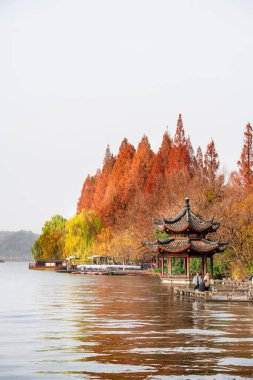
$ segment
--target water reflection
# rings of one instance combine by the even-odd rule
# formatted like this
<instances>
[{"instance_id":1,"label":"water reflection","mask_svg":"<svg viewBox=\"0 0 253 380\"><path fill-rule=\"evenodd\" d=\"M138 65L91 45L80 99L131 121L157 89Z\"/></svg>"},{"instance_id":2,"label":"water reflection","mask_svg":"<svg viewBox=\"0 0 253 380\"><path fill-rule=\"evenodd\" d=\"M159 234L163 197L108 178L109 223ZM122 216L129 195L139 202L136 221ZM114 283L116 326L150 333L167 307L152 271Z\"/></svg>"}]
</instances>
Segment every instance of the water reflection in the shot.
<instances>
[{"instance_id":1,"label":"water reflection","mask_svg":"<svg viewBox=\"0 0 253 380\"><path fill-rule=\"evenodd\" d=\"M5 263L0 269L1 280L9 294L0 311L1 322L0 327L0 377L7 380L24 379L51 379L155 379L160 380L171 379L228 379L251 379L253 371L253 355L252 304L244 303L206 303L175 298L170 287L161 284L159 278L108 276L78 276L44 272L27 271L26 265ZM0 292L4 295L3 286Z\"/></svg>"}]
</instances>

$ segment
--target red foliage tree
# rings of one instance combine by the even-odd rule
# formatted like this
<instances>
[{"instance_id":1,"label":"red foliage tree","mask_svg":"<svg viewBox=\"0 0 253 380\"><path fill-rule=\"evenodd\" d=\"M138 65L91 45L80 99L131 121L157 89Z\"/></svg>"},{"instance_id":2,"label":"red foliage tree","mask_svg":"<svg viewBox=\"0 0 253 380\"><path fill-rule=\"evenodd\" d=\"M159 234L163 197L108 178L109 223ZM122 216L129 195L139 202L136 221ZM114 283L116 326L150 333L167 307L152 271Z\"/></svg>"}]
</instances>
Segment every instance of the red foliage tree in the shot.
<instances>
[{"instance_id":1,"label":"red foliage tree","mask_svg":"<svg viewBox=\"0 0 253 380\"><path fill-rule=\"evenodd\" d=\"M137 150L133 158L132 165L128 178L126 182L126 194L127 212L124 213L124 225L130 227L138 225L143 229L147 224L147 219L151 220L149 213L147 214L148 207L147 206L147 200L145 190L145 186L148 178L153 166L154 157L154 153L151 149L147 136L144 135L141 141L138 146Z\"/></svg>"},{"instance_id":2,"label":"red foliage tree","mask_svg":"<svg viewBox=\"0 0 253 380\"><path fill-rule=\"evenodd\" d=\"M196 159L197 171L200 173L204 172L203 171L204 166L203 159L203 155L201 147L200 146L197 148Z\"/></svg>"},{"instance_id":3,"label":"red foliage tree","mask_svg":"<svg viewBox=\"0 0 253 380\"><path fill-rule=\"evenodd\" d=\"M189 172L192 176L193 175L196 173L197 167L197 163L196 158L195 156L193 147L189 136L186 141L188 154L189 160Z\"/></svg>"},{"instance_id":4,"label":"red foliage tree","mask_svg":"<svg viewBox=\"0 0 253 380\"><path fill-rule=\"evenodd\" d=\"M241 156L239 162L238 160L239 173L242 183L246 188L252 187L253 185L253 141L252 128L249 122L246 126L244 134L244 144L242 150Z\"/></svg>"},{"instance_id":5,"label":"red foliage tree","mask_svg":"<svg viewBox=\"0 0 253 380\"><path fill-rule=\"evenodd\" d=\"M126 138L122 141L116 161L114 165L110 176L109 177L105 195L104 200L104 213L109 225L110 224L114 224L116 215L118 210L126 209L127 205L126 183L128 182L128 178L132 165L133 158L135 153L135 149L133 145L129 144Z\"/></svg>"},{"instance_id":6,"label":"red foliage tree","mask_svg":"<svg viewBox=\"0 0 253 380\"><path fill-rule=\"evenodd\" d=\"M81 195L78 201L77 208L77 214L79 214L80 213L82 209L92 209L93 207L93 202L96 186L97 181L100 175L100 170L98 170L95 176L92 176L88 175L84 182L81 193Z\"/></svg>"},{"instance_id":7,"label":"red foliage tree","mask_svg":"<svg viewBox=\"0 0 253 380\"><path fill-rule=\"evenodd\" d=\"M168 174L169 170L169 159L172 143L171 139L167 131L166 131L163 136L162 144L156 156L155 154L153 167L151 171L147 180L145 188L146 192L154 194L154 195L163 190L164 188L165 179Z\"/></svg>"},{"instance_id":8,"label":"red foliage tree","mask_svg":"<svg viewBox=\"0 0 253 380\"><path fill-rule=\"evenodd\" d=\"M102 171L97 180L94 196L93 202L94 210L99 212L99 214L101 213L104 205L104 199L107 187L108 181L109 178L114 166L115 162L115 158L113 154L111 153L109 145L108 145L106 149L105 156L104 158Z\"/></svg>"},{"instance_id":9,"label":"red foliage tree","mask_svg":"<svg viewBox=\"0 0 253 380\"><path fill-rule=\"evenodd\" d=\"M141 141L138 146L137 150L133 158L133 160L127 183L126 184L126 189L128 196L128 203L133 198L136 193L143 193L148 178L153 166L154 157L154 153L151 149L147 136L144 135Z\"/></svg>"},{"instance_id":10,"label":"red foliage tree","mask_svg":"<svg viewBox=\"0 0 253 380\"><path fill-rule=\"evenodd\" d=\"M218 154L216 151L215 145L213 140L211 140L211 142L207 145L207 149L204 158L204 171L207 178L213 183L215 179L219 166Z\"/></svg>"},{"instance_id":11,"label":"red foliage tree","mask_svg":"<svg viewBox=\"0 0 253 380\"><path fill-rule=\"evenodd\" d=\"M179 114L176 131L169 159L169 169L171 174L179 172L185 172L185 173L189 171L190 163L190 159L188 149L188 145L185 136L181 114Z\"/></svg>"}]
</instances>

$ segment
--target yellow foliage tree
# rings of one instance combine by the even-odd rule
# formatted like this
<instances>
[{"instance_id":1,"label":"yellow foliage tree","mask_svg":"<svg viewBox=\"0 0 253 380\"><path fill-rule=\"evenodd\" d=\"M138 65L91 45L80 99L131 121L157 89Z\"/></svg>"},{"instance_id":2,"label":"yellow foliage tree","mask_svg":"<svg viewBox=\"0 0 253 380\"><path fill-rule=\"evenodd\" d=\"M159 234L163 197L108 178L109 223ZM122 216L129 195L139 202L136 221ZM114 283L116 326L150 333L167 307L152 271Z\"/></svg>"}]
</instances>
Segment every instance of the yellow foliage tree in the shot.
<instances>
[{"instance_id":1,"label":"yellow foliage tree","mask_svg":"<svg viewBox=\"0 0 253 380\"><path fill-rule=\"evenodd\" d=\"M126 229L122 231L113 231L110 227L102 230L91 250L91 253L109 258L112 263L119 264L125 264L138 262L140 258L140 254L136 249L136 237L131 229Z\"/></svg>"},{"instance_id":2,"label":"yellow foliage tree","mask_svg":"<svg viewBox=\"0 0 253 380\"><path fill-rule=\"evenodd\" d=\"M101 231L102 227L100 220L96 212L89 210L84 209L77 215L70 219L66 223L65 251L67 256L74 256L78 257L83 260L87 259L92 246L94 244L96 236Z\"/></svg>"},{"instance_id":3,"label":"yellow foliage tree","mask_svg":"<svg viewBox=\"0 0 253 380\"><path fill-rule=\"evenodd\" d=\"M48 221L46 221L42 229L42 233L36 241L33 246L32 251L35 259L54 260L60 259L64 258L65 234L65 227L66 219L59 215L55 215Z\"/></svg>"}]
</instances>

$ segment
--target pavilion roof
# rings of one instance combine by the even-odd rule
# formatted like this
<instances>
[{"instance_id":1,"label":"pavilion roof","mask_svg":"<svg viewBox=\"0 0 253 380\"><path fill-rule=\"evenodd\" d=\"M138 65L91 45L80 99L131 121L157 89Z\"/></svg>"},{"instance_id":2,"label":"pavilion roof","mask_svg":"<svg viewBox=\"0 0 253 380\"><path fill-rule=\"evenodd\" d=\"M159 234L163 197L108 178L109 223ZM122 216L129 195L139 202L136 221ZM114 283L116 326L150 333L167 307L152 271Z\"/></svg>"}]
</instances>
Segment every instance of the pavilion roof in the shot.
<instances>
[{"instance_id":1,"label":"pavilion roof","mask_svg":"<svg viewBox=\"0 0 253 380\"><path fill-rule=\"evenodd\" d=\"M146 245L152 252L182 253L186 251L193 253L202 253L206 254L211 253L220 252L224 251L228 244L226 243L221 243L218 241L211 241L207 239L203 238L199 239L193 238L187 238L181 237L183 238L173 238L160 241L152 242L154 243L147 242Z\"/></svg>"},{"instance_id":2,"label":"pavilion roof","mask_svg":"<svg viewBox=\"0 0 253 380\"><path fill-rule=\"evenodd\" d=\"M204 232L214 232L219 228L220 224L219 222L211 220L212 221L206 221L202 219L195 214L191 211L188 197L185 200L185 206L183 210L179 215L174 218L169 219L165 218L161 220L155 222L156 227L161 231L169 231L177 233L181 233L187 231L195 232L199 233Z\"/></svg>"}]
</instances>

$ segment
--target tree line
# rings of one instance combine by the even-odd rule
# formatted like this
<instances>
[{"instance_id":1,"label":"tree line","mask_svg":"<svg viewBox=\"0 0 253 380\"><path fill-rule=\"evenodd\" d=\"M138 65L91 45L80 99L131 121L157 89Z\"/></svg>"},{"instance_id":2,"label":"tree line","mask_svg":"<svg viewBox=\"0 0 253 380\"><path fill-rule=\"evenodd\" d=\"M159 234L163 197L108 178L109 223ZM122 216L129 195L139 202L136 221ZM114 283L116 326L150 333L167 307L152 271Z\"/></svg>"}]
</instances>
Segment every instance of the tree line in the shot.
<instances>
[{"instance_id":1,"label":"tree line","mask_svg":"<svg viewBox=\"0 0 253 380\"><path fill-rule=\"evenodd\" d=\"M126 138L122 141L117 156L113 155L107 145L102 168L97 170L96 174L92 176L88 175L83 184L80 197L77 204L77 215L68 221L59 216L53 217L51 221L46 222L41 235L35 244L33 250L35 257L64 257L75 254L86 260L92 253L111 257L115 260L132 262L149 261L152 257L142 244L145 239L154 240L154 219L158 219L162 216L171 217L182 210L184 197L190 197L192 210L205 219L216 219L222 223L218 233L222 240L229 241L229 247L223 255L215 255L216 270L223 272L227 271L239 278L253 270L253 150L252 127L248 123L245 128L243 148L238 161L238 169L230 173L219 172L220 163L215 143L212 139L204 151L199 146L195 154L190 138L186 136L181 115L179 115L174 139L166 130L157 154L151 149L148 137L144 135L136 150Z\"/></svg>"}]
</instances>

